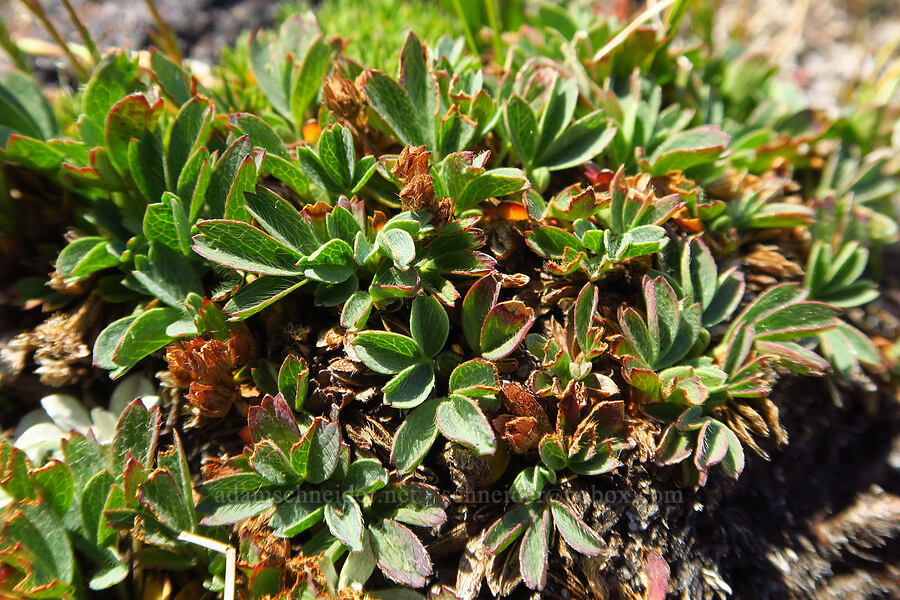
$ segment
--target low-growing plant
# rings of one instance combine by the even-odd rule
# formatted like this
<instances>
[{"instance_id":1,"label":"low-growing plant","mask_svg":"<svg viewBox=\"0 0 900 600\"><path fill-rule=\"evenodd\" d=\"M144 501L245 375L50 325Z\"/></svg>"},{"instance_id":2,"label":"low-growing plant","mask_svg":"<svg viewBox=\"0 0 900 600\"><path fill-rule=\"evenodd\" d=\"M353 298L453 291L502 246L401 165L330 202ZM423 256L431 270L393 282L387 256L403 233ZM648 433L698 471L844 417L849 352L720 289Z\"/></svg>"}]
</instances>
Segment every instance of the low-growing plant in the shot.
<instances>
[{"instance_id":1,"label":"low-growing plant","mask_svg":"<svg viewBox=\"0 0 900 600\"><path fill-rule=\"evenodd\" d=\"M580 268L593 280L600 278L613 266L629 259L655 254L668 244L669 239L661 226L676 211L684 206L677 193L658 199L650 185L650 178L645 176L627 181L621 169L610 182L608 197L577 213L585 216L573 219L571 231L551 225L542 225L526 233L526 242L537 254L553 260L546 265L550 271L559 275L567 275ZM597 215L607 227L600 229L591 218ZM568 201L568 216L575 217L573 202ZM608 212L599 210L608 205Z\"/></svg>"},{"instance_id":2,"label":"low-growing plant","mask_svg":"<svg viewBox=\"0 0 900 600\"><path fill-rule=\"evenodd\" d=\"M509 595L520 580L531 590L579 596L575 580L605 581L607 565L624 565L620 594L660 598L666 584L642 562L655 591L627 583L636 566L620 541L624 531L652 557L657 528L623 524L620 510L588 510L578 496L606 487L619 489L678 468L694 507L719 475L739 478L747 461L788 438L779 418L779 377L824 376L834 399L864 386L888 398L896 383L898 353L890 311L890 269L882 268L884 247L896 240L896 133L880 85L859 92L860 106L839 117L807 107L797 87L779 80L767 60L730 43L721 53L705 8L678 1L650 4L629 24L583 3L454 2L448 4L458 21L397 1L398 20L416 10L428 30L411 32L326 5L289 16L275 32L244 33L211 69L183 59L171 32L156 18L163 52L83 52L54 35L82 87L56 89L52 105L30 75L12 71L0 80L0 193L0 246L29 248L18 236L19 218L59 213L66 221L15 269L17 301L29 308L76 308L12 339L2 354L13 378L34 362L63 364L66 388L23 419L14 445L0 440L0 596L79 598L110 587L119 595L150 593L150 577L232 598L421 597L411 589L377 590L386 583L431 590L428 597L473 599L485 578L493 595ZM106 385L95 374L129 372L106 411L85 409ZM161 389L154 404L130 383L160 368ZM565 558L567 589L549 590L559 548ZM47 289L39 266L48 262L68 230ZM445 587L455 553L464 547L456 587ZM503 492L508 502L471 503L478 491ZM382 71L395 48L399 64L395 77ZM348 47L344 34L369 40L371 48ZM28 405L10 393L3 414ZM671 579L669 593L687 590L683 574ZM391 11L392 1L378 0L373 11ZM66 393L86 389L85 404ZM12 47L0 26L0 47ZM609 552L610 560L580 561Z\"/></svg>"},{"instance_id":3,"label":"low-growing plant","mask_svg":"<svg viewBox=\"0 0 900 600\"><path fill-rule=\"evenodd\" d=\"M399 484L388 487L388 471L375 459L362 459L351 462L348 446L342 441L339 425L316 417L302 433L289 405L280 396L264 398L262 404L251 408L248 417L252 444L244 454L229 461L227 474L207 479L199 489L202 498L196 508L206 515L200 522L207 525L224 525L244 520L274 507L267 521L276 537L292 538L323 521L326 526L308 543L324 549L335 545L327 554L335 562L345 548L349 553L344 567L353 583L364 584L376 563L387 577L410 586L421 587L431 572L431 562L424 547L415 535L401 523L417 526L434 526L443 523L445 502L432 487L414 484Z\"/></svg>"}]
</instances>

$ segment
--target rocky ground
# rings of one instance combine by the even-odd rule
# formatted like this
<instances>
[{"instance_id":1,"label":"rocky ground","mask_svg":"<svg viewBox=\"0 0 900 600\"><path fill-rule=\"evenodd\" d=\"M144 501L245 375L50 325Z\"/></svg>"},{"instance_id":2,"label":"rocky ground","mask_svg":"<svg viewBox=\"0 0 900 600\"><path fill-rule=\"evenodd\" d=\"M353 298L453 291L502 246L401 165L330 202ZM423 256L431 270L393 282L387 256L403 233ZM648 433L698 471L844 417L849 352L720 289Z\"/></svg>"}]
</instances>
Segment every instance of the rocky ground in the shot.
<instances>
[{"instance_id":1,"label":"rocky ground","mask_svg":"<svg viewBox=\"0 0 900 600\"><path fill-rule=\"evenodd\" d=\"M274 24L279 3L268 0L155 0L155 4L163 20L172 28L188 57L209 62L215 61L222 46L234 42L241 32ZM71 5L86 23L101 51L109 47L143 48L152 44L153 19L147 5L142 0L70 0ZM49 39L46 33L22 2L12 0L0 4L0 16L15 37L22 36ZM74 27L70 23L63 5L57 0L43 0L42 4L51 20L69 40L81 42ZM50 60L41 66L50 66ZM0 59L0 65L5 60L5 56Z\"/></svg>"},{"instance_id":2,"label":"rocky ground","mask_svg":"<svg viewBox=\"0 0 900 600\"><path fill-rule=\"evenodd\" d=\"M737 483L717 478L699 494L678 490L637 464L611 480L592 522L620 550L613 564L576 569L563 557L566 569L552 574L562 585L551 585L547 597L623 598L636 579L646 578L656 557L666 561L672 582L669 589L684 598L900 598L900 403L898 398L861 389L837 389L822 381L786 379L776 393L790 445L770 449L770 463L751 456L746 471ZM856 81L871 77L878 64L878 53L900 42L900 3L895 1L729 0L721 3L717 28L718 44L734 31L747 43L783 65L783 74L802 85L814 105L829 109L840 105ZM155 0L163 18L171 25L188 57L212 62L222 45L233 42L241 31L269 25L276 18L277 4L267 0ZM151 43L152 18L144 3L133 0L71 0L102 47L142 48ZM20 1L0 5L0 17L15 36L42 37L46 35ZM57 1L43 1L52 20L73 40L77 39ZM53 72L53 59L41 59L40 66ZM455 559L442 567L456 569ZM887 259L896 269L900 261Z\"/></svg>"}]
</instances>

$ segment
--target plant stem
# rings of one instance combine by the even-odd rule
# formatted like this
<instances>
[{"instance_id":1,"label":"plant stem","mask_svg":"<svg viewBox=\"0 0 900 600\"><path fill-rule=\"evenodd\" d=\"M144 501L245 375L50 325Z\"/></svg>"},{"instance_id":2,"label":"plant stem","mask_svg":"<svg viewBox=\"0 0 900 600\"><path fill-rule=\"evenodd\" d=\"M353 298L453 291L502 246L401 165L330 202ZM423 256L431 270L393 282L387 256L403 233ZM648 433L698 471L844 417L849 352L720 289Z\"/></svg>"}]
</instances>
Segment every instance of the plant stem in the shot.
<instances>
[{"instance_id":1,"label":"plant stem","mask_svg":"<svg viewBox=\"0 0 900 600\"><path fill-rule=\"evenodd\" d=\"M479 52L476 40L472 31L464 10L461 4L460 0L451 0L453 8L463 25L466 40L471 52L477 56Z\"/></svg>"},{"instance_id":2,"label":"plant stem","mask_svg":"<svg viewBox=\"0 0 900 600\"><path fill-rule=\"evenodd\" d=\"M650 6L637 16L602 48L594 55L592 62L597 62L601 60L613 50L627 39L635 30L673 4L675 0L662 0L656 4Z\"/></svg>"},{"instance_id":3,"label":"plant stem","mask_svg":"<svg viewBox=\"0 0 900 600\"><path fill-rule=\"evenodd\" d=\"M160 42L166 52L174 62L179 63L183 60L183 56L178 46L174 32L162 19L155 5L154 0L144 0L152 16L157 29L161 37Z\"/></svg>"},{"instance_id":4,"label":"plant stem","mask_svg":"<svg viewBox=\"0 0 900 600\"><path fill-rule=\"evenodd\" d=\"M90 75L89 71L81 62L71 49L58 30L49 19L43 9L38 0L22 0L26 7L32 12L70 61L73 68L81 79L87 80Z\"/></svg>"},{"instance_id":5,"label":"plant stem","mask_svg":"<svg viewBox=\"0 0 900 600\"><path fill-rule=\"evenodd\" d=\"M30 71L29 66L25 59L24 55L16 44L11 38L4 22L0 19L0 45L13 61L17 68L25 72Z\"/></svg>"},{"instance_id":6,"label":"plant stem","mask_svg":"<svg viewBox=\"0 0 900 600\"><path fill-rule=\"evenodd\" d=\"M69 0L61 0L63 5L67 12L71 21L78 31L88 50L95 64L99 62L101 57L97 47L89 31L72 7Z\"/></svg>"},{"instance_id":7,"label":"plant stem","mask_svg":"<svg viewBox=\"0 0 900 600\"><path fill-rule=\"evenodd\" d=\"M498 58L502 55L502 45L500 25L498 14L497 0L485 0L488 19L492 32L492 36L495 54Z\"/></svg>"}]
</instances>

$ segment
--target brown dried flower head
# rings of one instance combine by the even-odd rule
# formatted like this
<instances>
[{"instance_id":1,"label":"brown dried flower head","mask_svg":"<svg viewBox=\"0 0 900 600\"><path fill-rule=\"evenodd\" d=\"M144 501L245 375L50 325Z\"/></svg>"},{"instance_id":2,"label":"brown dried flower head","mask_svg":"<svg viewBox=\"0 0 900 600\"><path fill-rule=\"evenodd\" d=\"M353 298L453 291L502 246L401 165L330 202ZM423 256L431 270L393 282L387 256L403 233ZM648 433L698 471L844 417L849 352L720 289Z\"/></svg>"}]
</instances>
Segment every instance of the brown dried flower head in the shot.
<instances>
[{"instance_id":1,"label":"brown dried flower head","mask_svg":"<svg viewBox=\"0 0 900 600\"><path fill-rule=\"evenodd\" d=\"M197 338L177 342L169 346L166 351L166 360L175 383L182 388L187 388L186 398L203 416L221 417L228 413L233 403L241 398L240 387L234 377L234 370L252 360L254 353L254 347L252 339L245 328L232 330L230 337L226 342L214 339Z\"/></svg>"},{"instance_id":2,"label":"brown dried flower head","mask_svg":"<svg viewBox=\"0 0 900 600\"><path fill-rule=\"evenodd\" d=\"M392 171L403 186L400 193L403 210L427 210L432 213L435 224L439 225L447 222L452 218L455 208L452 198L436 198L429 162L430 152L426 150L424 146L416 147L408 146L403 149Z\"/></svg>"},{"instance_id":3,"label":"brown dried flower head","mask_svg":"<svg viewBox=\"0 0 900 600\"><path fill-rule=\"evenodd\" d=\"M359 128L365 128L367 121L367 115L365 109L367 102L366 97L359 83L352 81L337 70L332 76L324 78L323 85L323 99L325 104L334 114Z\"/></svg>"}]
</instances>

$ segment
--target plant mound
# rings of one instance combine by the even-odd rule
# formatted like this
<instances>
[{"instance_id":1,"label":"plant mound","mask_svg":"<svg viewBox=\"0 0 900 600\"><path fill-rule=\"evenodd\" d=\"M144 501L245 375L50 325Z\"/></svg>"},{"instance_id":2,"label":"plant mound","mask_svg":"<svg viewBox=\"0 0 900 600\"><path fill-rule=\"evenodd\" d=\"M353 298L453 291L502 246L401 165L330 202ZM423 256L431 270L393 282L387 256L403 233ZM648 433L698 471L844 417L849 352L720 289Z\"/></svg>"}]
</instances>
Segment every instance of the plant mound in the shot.
<instances>
[{"instance_id":1,"label":"plant mound","mask_svg":"<svg viewBox=\"0 0 900 600\"><path fill-rule=\"evenodd\" d=\"M19 303L60 312L10 343L20 373L31 363L45 385L111 391L96 372L118 381L110 405L63 394L48 395L0 449L2 512L0 595L33 598L83 597L110 588L136 593L166 582L194 598L205 589L229 598L382 598L502 596L542 591L552 597L590 597L602 593L654 598L715 588L665 536L690 523L692 507L789 440L774 387L823 377L834 396L897 393L897 310L879 292L897 289L880 268L898 235L895 106L861 88L855 111L835 116L814 110L758 56L711 51L702 13L676 38L687 2L672 2L662 21L645 12L628 26L574 4L500 15L473 6L441 30L465 35L423 41L410 32L391 67L361 64L308 13L288 17L277 31L245 36L211 72L178 57L176 48L77 57L84 84L50 104L30 76L11 70L0 83L0 158L9 186L65 199L70 233L47 286L39 272L16 272Z\"/></svg>"}]
</instances>

